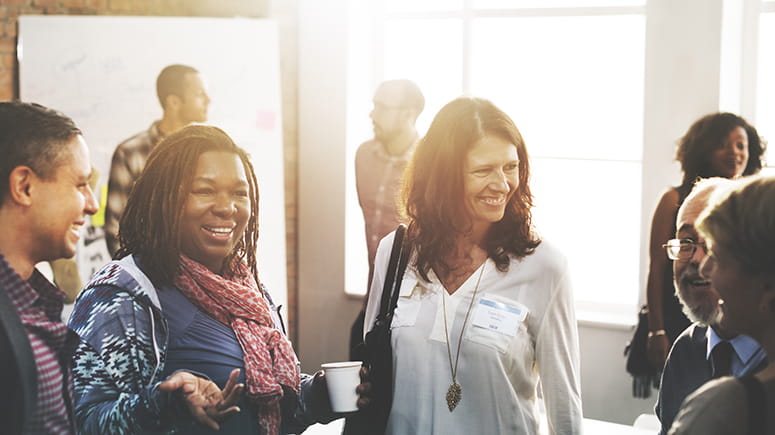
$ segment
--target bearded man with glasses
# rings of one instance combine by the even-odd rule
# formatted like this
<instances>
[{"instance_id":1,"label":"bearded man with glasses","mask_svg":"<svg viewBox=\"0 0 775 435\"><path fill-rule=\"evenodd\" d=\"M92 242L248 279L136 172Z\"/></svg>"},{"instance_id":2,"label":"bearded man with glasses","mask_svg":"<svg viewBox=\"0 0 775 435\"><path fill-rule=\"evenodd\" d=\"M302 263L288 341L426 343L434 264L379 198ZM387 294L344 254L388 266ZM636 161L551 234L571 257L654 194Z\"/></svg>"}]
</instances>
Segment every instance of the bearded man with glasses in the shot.
<instances>
[{"instance_id":1,"label":"bearded man with glasses","mask_svg":"<svg viewBox=\"0 0 775 435\"><path fill-rule=\"evenodd\" d=\"M681 333L674 343L666 361L662 376L660 389L655 411L661 423L660 435L668 432L685 398L706 382L720 376L740 376L757 371L766 366L766 354L756 341L745 335L732 336L725 332L723 324L719 323L719 295L708 280L700 276L699 267L707 252L705 242L694 226L696 219L706 207L711 197L720 191L734 186L733 181L722 178L710 178L697 183L678 211L676 226L676 238L670 240L664 245L668 258L673 261L674 284L684 312L694 323ZM648 333L654 335L665 334L663 330Z\"/></svg>"}]
</instances>

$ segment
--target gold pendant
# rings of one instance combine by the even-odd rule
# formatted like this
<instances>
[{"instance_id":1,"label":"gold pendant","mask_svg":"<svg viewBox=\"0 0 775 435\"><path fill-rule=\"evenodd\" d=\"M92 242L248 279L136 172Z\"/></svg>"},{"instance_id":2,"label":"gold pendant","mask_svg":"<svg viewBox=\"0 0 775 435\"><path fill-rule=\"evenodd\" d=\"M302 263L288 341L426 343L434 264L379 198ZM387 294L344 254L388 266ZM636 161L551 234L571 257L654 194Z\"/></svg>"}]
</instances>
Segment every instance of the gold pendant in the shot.
<instances>
[{"instance_id":1,"label":"gold pendant","mask_svg":"<svg viewBox=\"0 0 775 435\"><path fill-rule=\"evenodd\" d=\"M454 380L447 392L446 396L446 400L448 405L449 411L452 412L456 407L459 403L462 397L462 389L460 385Z\"/></svg>"}]
</instances>

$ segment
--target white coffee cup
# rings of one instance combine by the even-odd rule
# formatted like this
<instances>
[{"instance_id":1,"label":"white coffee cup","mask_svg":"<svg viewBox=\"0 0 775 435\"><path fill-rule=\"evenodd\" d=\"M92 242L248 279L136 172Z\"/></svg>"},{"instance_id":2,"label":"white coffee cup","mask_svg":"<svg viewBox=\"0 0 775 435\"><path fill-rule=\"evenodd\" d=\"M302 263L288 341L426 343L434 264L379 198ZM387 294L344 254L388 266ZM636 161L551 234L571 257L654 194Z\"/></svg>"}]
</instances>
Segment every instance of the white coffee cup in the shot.
<instances>
[{"instance_id":1,"label":"white coffee cup","mask_svg":"<svg viewBox=\"0 0 775 435\"><path fill-rule=\"evenodd\" d=\"M359 361L347 361L345 362L335 362L322 364L321 366L324 372L329 394L330 401L334 412L343 413L357 411L357 402L358 396L356 392L356 387L361 383L359 373L362 363Z\"/></svg>"}]
</instances>

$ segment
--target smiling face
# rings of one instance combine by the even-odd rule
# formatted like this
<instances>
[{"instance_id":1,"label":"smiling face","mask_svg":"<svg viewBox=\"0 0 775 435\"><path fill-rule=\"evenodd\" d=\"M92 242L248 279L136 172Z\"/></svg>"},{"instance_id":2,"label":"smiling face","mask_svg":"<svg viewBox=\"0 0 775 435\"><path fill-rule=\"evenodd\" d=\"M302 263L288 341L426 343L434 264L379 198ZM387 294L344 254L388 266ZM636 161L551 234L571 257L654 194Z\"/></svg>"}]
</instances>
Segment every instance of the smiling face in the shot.
<instances>
[{"instance_id":1,"label":"smiling face","mask_svg":"<svg viewBox=\"0 0 775 435\"><path fill-rule=\"evenodd\" d=\"M699 272L700 264L706 256L704 249L698 247L690 259L673 261L674 278L678 296L682 304L684 313L693 321L697 321L705 325L714 325L717 319L719 296L709 280L702 277ZM704 242L692 224L684 223L677 232L677 239L688 239L700 243Z\"/></svg>"},{"instance_id":2,"label":"smiling face","mask_svg":"<svg viewBox=\"0 0 775 435\"><path fill-rule=\"evenodd\" d=\"M200 155L181 218L181 253L202 264L215 273L220 274L224 259L230 254L242 238L250 215L250 189L243 164L238 155L230 152L220 151L208 151Z\"/></svg>"},{"instance_id":3,"label":"smiling face","mask_svg":"<svg viewBox=\"0 0 775 435\"><path fill-rule=\"evenodd\" d=\"M748 137L746 131L743 127L738 126L732 129L724 141L722 147L713 151L710 158L710 163L712 171L714 175L732 179L742 176L748 163L749 156L748 145Z\"/></svg>"},{"instance_id":4,"label":"smiling face","mask_svg":"<svg viewBox=\"0 0 775 435\"><path fill-rule=\"evenodd\" d=\"M37 252L34 256L37 261L52 260L60 258L69 258L74 256L81 229L86 222L86 216L95 214L98 209L97 200L88 182L92 170L86 145L82 137L78 135L70 139L65 146L67 150L61 158L61 162L55 169L52 177L45 179L37 177L32 189L35 195L36 211L31 216L36 240L35 244Z\"/></svg>"},{"instance_id":5,"label":"smiling face","mask_svg":"<svg viewBox=\"0 0 775 435\"><path fill-rule=\"evenodd\" d=\"M719 296L710 281L700 276L699 271L700 264L707 255L704 249L697 247L692 257L685 260L678 259L673 261L674 280L678 298L680 299L684 313L692 320L707 325L714 325L717 319ZM717 185L697 187L684 202L679 209L676 222L678 230L676 234L676 238L689 240L699 243L704 243L704 239L700 235L695 227L695 222L708 203L708 199Z\"/></svg>"},{"instance_id":6,"label":"smiling face","mask_svg":"<svg viewBox=\"0 0 775 435\"><path fill-rule=\"evenodd\" d=\"M499 137L489 135L483 137L467 154L464 166L464 186L465 208L473 224L475 233L484 233L494 223L499 221L503 218L507 204L519 185L519 164L516 145Z\"/></svg>"}]
</instances>

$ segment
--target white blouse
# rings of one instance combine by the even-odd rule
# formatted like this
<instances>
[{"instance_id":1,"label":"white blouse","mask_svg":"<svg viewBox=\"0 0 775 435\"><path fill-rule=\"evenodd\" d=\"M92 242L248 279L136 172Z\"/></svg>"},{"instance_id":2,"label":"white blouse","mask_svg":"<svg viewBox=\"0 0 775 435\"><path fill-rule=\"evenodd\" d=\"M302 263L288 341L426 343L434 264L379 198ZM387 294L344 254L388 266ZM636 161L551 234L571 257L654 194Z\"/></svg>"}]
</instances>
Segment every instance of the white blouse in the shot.
<instances>
[{"instance_id":1,"label":"white blouse","mask_svg":"<svg viewBox=\"0 0 775 435\"><path fill-rule=\"evenodd\" d=\"M452 295L445 295L452 363L454 366L462 326L481 272L481 280L462 339L456 380L462 386L462 400L451 413L445 398L452 381L450 357L446 344L442 293L446 291L433 272L429 273L430 283L423 281L410 263L402 281L399 300L392 324L392 342L394 358L394 396L387 434L538 434L539 426L536 396L540 378L550 434L581 434L582 417L578 337L572 293L565 256L544 240L532 254L520 260L512 259L507 272L499 272L490 258ZM375 259L375 272L365 316L365 331L370 330L377 316L394 233L381 240Z\"/></svg>"}]
</instances>

